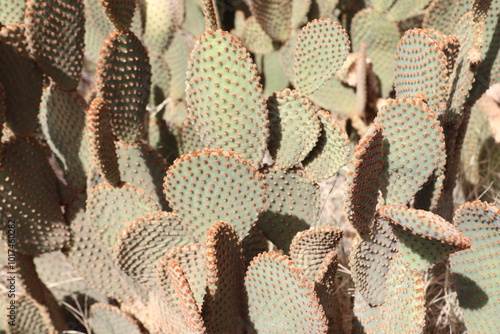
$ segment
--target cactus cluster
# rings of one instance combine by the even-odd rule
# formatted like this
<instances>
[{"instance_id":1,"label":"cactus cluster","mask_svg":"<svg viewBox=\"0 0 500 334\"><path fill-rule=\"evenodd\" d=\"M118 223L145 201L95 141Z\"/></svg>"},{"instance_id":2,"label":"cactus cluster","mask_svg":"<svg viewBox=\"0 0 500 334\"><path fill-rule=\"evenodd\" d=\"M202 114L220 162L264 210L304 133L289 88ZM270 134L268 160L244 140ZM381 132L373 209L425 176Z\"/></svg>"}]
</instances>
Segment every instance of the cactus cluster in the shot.
<instances>
[{"instance_id":1,"label":"cactus cluster","mask_svg":"<svg viewBox=\"0 0 500 334\"><path fill-rule=\"evenodd\" d=\"M408 333L500 333L500 283L498 275L500 244L500 209L467 193L484 182L485 151L498 160L500 100L496 83L500 83L499 32L500 0L398 0L394 1L298 0L0 0L0 174L1 296L0 333ZM456 308L441 324L432 320L432 310L451 306L431 301L437 275L446 275L446 299L456 299ZM344 198L336 217L325 217L325 189L342 174ZM500 163L490 163L492 184L499 181ZM499 188L496 184L487 195L494 200ZM333 224L337 217L348 224Z\"/></svg>"}]
</instances>

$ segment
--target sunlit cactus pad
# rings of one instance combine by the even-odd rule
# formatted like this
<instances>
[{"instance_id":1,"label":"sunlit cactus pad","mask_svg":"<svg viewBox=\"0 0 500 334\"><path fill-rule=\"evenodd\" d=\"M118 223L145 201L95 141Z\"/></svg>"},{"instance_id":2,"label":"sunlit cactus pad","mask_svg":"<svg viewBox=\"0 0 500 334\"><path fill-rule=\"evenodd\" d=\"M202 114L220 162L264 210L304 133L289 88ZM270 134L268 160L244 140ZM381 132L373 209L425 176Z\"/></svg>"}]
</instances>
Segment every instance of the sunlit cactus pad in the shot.
<instances>
[{"instance_id":1,"label":"sunlit cactus pad","mask_svg":"<svg viewBox=\"0 0 500 334\"><path fill-rule=\"evenodd\" d=\"M191 54L186 81L187 103L189 114L197 131L203 140L207 148L220 149L236 152L243 155L255 168L259 166L267 146L268 129L267 111L256 67L246 50L237 39L228 33L219 30L205 32L197 42Z\"/></svg>"},{"instance_id":2,"label":"sunlit cactus pad","mask_svg":"<svg viewBox=\"0 0 500 334\"><path fill-rule=\"evenodd\" d=\"M470 249L455 253L450 258L450 264L455 282L459 300L464 316L465 324L469 333L483 333L495 331L499 328L500 302L498 298L500 291L500 284L498 276L498 257L500 253L500 210L496 207L483 202L476 201L465 203L455 213L454 222L459 230L471 239L472 245Z\"/></svg>"},{"instance_id":3,"label":"sunlit cactus pad","mask_svg":"<svg viewBox=\"0 0 500 334\"><path fill-rule=\"evenodd\" d=\"M333 77L337 70L341 67L349 52L349 40L345 31L339 24L328 19L321 19L310 22L303 28L298 36L296 44L296 50L294 56L294 80L297 91L304 96L311 94Z\"/></svg>"},{"instance_id":4,"label":"sunlit cactus pad","mask_svg":"<svg viewBox=\"0 0 500 334\"><path fill-rule=\"evenodd\" d=\"M263 29L273 40L284 41L288 38L291 29L292 9L292 0L252 0L250 8L252 14L256 17L256 21L261 25Z\"/></svg>"},{"instance_id":5,"label":"sunlit cactus pad","mask_svg":"<svg viewBox=\"0 0 500 334\"><path fill-rule=\"evenodd\" d=\"M71 90L76 88L80 79L83 67L84 49L84 7L83 0L28 0L25 16L26 30L31 50L40 68L63 88Z\"/></svg>"},{"instance_id":6,"label":"sunlit cactus pad","mask_svg":"<svg viewBox=\"0 0 500 334\"><path fill-rule=\"evenodd\" d=\"M180 158L170 167L164 182L164 189L167 199L175 212L199 240L203 240L206 230L213 222L224 221L233 226L242 240L256 221L260 213L265 207L266 182L261 174L253 170L250 164L239 154L222 150L206 150L191 153Z\"/></svg>"},{"instance_id":7,"label":"sunlit cactus pad","mask_svg":"<svg viewBox=\"0 0 500 334\"><path fill-rule=\"evenodd\" d=\"M274 252L259 254L249 266L245 280L249 307L249 317L254 329L259 333L290 333L294 332L301 333L327 333L328 327L323 307L319 303L318 299L313 287L313 282L305 278L288 257Z\"/></svg>"},{"instance_id":8,"label":"sunlit cactus pad","mask_svg":"<svg viewBox=\"0 0 500 334\"><path fill-rule=\"evenodd\" d=\"M385 160L383 177L382 192L385 198L386 204L398 204L403 205L407 204L424 184L434 171L443 169L445 161L445 152L444 135L436 114L421 100L408 98L404 99L388 100L386 105L382 107L374 122L383 126Z\"/></svg>"}]
</instances>

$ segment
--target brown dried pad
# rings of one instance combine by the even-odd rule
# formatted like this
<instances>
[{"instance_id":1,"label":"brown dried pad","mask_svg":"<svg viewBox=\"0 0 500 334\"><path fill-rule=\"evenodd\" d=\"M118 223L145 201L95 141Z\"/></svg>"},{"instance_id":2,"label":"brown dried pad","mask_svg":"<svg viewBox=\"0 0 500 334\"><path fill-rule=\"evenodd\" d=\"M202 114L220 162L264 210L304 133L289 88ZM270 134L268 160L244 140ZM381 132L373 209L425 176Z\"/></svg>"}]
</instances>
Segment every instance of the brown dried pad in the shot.
<instances>
[{"instance_id":1,"label":"brown dried pad","mask_svg":"<svg viewBox=\"0 0 500 334\"><path fill-rule=\"evenodd\" d=\"M151 77L151 68L147 51L141 41L130 30L120 31L116 30L109 35L102 50L96 77L98 96L103 98L110 108L113 131L118 139L130 143L138 141L143 137L144 119L147 104L149 100Z\"/></svg>"},{"instance_id":2,"label":"brown dried pad","mask_svg":"<svg viewBox=\"0 0 500 334\"><path fill-rule=\"evenodd\" d=\"M78 85L83 67L84 49L84 27L85 21L83 0L28 0L25 16L26 30L29 43L34 56L42 71L48 75L61 87L68 90L74 90Z\"/></svg>"}]
</instances>

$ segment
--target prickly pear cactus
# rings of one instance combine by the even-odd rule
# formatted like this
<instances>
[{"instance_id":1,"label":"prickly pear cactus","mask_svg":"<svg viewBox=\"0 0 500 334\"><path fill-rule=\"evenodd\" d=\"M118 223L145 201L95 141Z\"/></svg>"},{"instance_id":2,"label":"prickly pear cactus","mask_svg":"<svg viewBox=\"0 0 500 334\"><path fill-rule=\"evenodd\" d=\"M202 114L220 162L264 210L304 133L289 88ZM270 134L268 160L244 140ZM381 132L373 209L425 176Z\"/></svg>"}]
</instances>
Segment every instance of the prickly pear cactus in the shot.
<instances>
[{"instance_id":1,"label":"prickly pear cactus","mask_svg":"<svg viewBox=\"0 0 500 334\"><path fill-rule=\"evenodd\" d=\"M355 1L319 0L74 0L0 0L0 278L0 307L13 316L0 316L0 333L209 333L495 333L500 332L497 271L499 206L476 200L486 188L483 199L498 200L497 176L500 166L489 152L499 152L500 96L495 85L499 76L499 0L478 1L422 0L377 0Z\"/></svg>"}]
</instances>

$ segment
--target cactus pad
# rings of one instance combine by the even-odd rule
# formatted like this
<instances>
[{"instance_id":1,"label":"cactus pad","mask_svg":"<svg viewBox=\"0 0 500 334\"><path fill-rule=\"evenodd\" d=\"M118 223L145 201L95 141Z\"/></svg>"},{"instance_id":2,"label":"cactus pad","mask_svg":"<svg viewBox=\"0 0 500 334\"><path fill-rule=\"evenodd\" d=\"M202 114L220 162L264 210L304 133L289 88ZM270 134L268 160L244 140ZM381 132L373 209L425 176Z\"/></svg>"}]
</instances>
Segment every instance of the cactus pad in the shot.
<instances>
[{"instance_id":1,"label":"cactus pad","mask_svg":"<svg viewBox=\"0 0 500 334\"><path fill-rule=\"evenodd\" d=\"M342 229L334 226L320 226L322 227L317 227L297 233L293 239L290 248L290 256L297 268L301 270L302 274L312 280L314 280L318 274L328 254L335 250L336 247L342 237Z\"/></svg>"},{"instance_id":2,"label":"cactus pad","mask_svg":"<svg viewBox=\"0 0 500 334\"><path fill-rule=\"evenodd\" d=\"M90 324L92 329L92 333L99 334L119 334L124 333L137 334L141 334L142 332L136 320L126 313L120 310L118 307L107 304L97 303L90 306Z\"/></svg>"},{"instance_id":3,"label":"cactus pad","mask_svg":"<svg viewBox=\"0 0 500 334\"><path fill-rule=\"evenodd\" d=\"M348 172L347 176L344 206L349 221L357 231L361 234L369 233L373 221L375 216L384 164L384 146L382 132L382 125L374 123L370 126L355 148L354 155L351 162L352 170Z\"/></svg>"},{"instance_id":4,"label":"cactus pad","mask_svg":"<svg viewBox=\"0 0 500 334\"><path fill-rule=\"evenodd\" d=\"M10 331L7 333L16 334L32 333L49 334L54 334L58 332L51 320L47 307L39 303L28 295L23 295L16 298L15 305L17 314L15 322L15 326L9 326Z\"/></svg>"},{"instance_id":5,"label":"cactus pad","mask_svg":"<svg viewBox=\"0 0 500 334\"><path fill-rule=\"evenodd\" d=\"M152 0L147 0L146 15L147 19L146 21L144 37L145 39L145 43L148 47L148 49L152 55L161 55L168 48L174 37L178 23L176 19L177 11L176 13L174 1Z\"/></svg>"},{"instance_id":6,"label":"cactus pad","mask_svg":"<svg viewBox=\"0 0 500 334\"><path fill-rule=\"evenodd\" d=\"M83 0L28 0L25 17L27 35L30 46L36 60L42 71L48 75L63 89L71 90L76 88L80 79L83 67L84 49L84 27L85 21Z\"/></svg>"},{"instance_id":7,"label":"cactus pad","mask_svg":"<svg viewBox=\"0 0 500 334\"><path fill-rule=\"evenodd\" d=\"M203 315L208 333L237 333L241 331L241 316L243 309L241 302L243 295L245 270L241 244L236 233L228 224L221 222L216 222L209 230L206 242L207 266L207 292L204 298L203 309Z\"/></svg>"},{"instance_id":8,"label":"cactus pad","mask_svg":"<svg viewBox=\"0 0 500 334\"><path fill-rule=\"evenodd\" d=\"M243 44L250 52L257 53L268 53L274 51L273 41L271 37L265 32L256 19L255 16L251 16L245 21L242 33L241 39Z\"/></svg>"},{"instance_id":9,"label":"cactus pad","mask_svg":"<svg viewBox=\"0 0 500 334\"><path fill-rule=\"evenodd\" d=\"M296 49L294 57L294 77L295 87L300 94L306 96L311 94L332 78L337 71L342 65L346 58L349 52L349 40L346 32L339 24L328 19L320 19L308 23L302 30L298 36L296 44Z\"/></svg>"},{"instance_id":10,"label":"cactus pad","mask_svg":"<svg viewBox=\"0 0 500 334\"><path fill-rule=\"evenodd\" d=\"M499 299L500 285L498 279L498 256L500 252L500 209L486 203L477 201L465 203L455 212L454 223L458 229L473 241L470 249L455 253L450 256L450 264L454 279L460 305L464 314L465 324L469 333L484 333L497 331L499 327L500 303Z\"/></svg>"},{"instance_id":11,"label":"cactus pad","mask_svg":"<svg viewBox=\"0 0 500 334\"><path fill-rule=\"evenodd\" d=\"M86 208L90 222L106 248L112 251L119 234L125 226L124 223L130 223L141 217L151 213L160 212L161 210L159 206L151 196L147 196L142 189L138 188L126 183L119 187L114 187L107 183L102 183L88 191L87 207Z\"/></svg>"},{"instance_id":12,"label":"cactus pad","mask_svg":"<svg viewBox=\"0 0 500 334\"><path fill-rule=\"evenodd\" d=\"M320 123L313 106L306 97L302 97L295 91L286 89L275 93L268 103L270 112L270 126L271 132L269 145L271 154L275 161L276 167L284 170L298 165L311 151L315 145L320 134Z\"/></svg>"},{"instance_id":13,"label":"cactus pad","mask_svg":"<svg viewBox=\"0 0 500 334\"><path fill-rule=\"evenodd\" d=\"M174 35L172 42L163 56L171 71L171 78L169 91L171 99L184 99L186 86L185 84L186 78L186 72L191 51L193 48L193 37L187 31L181 30L177 30Z\"/></svg>"},{"instance_id":14,"label":"cactus pad","mask_svg":"<svg viewBox=\"0 0 500 334\"><path fill-rule=\"evenodd\" d=\"M86 175L89 171L90 159L87 134L85 130L85 115L88 109L88 105L80 94L75 91L66 91L53 84L46 89L42 97L39 116L43 132L51 149L62 162L65 173L65 177L69 185L81 192L85 190L87 178Z\"/></svg>"},{"instance_id":15,"label":"cactus pad","mask_svg":"<svg viewBox=\"0 0 500 334\"><path fill-rule=\"evenodd\" d=\"M243 155L255 167L259 167L267 146L268 128L267 112L258 73L255 66L246 50L241 43L228 33L221 31L208 31L201 36L191 53L186 80L186 89L188 110L197 131L208 148L223 149L236 152Z\"/></svg>"},{"instance_id":16,"label":"cactus pad","mask_svg":"<svg viewBox=\"0 0 500 334\"><path fill-rule=\"evenodd\" d=\"M352 42L354 51L359 52L363 41L366 43L366 56L372 60L374 72L379 76L382 93L382 97L388 96L392 89L393 83L393 69L395 64L394 55L400 36L397 24L389 19L386 15L373 9L366 9L357 13L353 19L351 34Z\"/></svg>"},{"instance_id":17,"label":"cactus pad","mask_svg":"<svg viewBox=\"0 0 500 334\"><path fill-rule=\"evenodd\" d=\"M74 269L86 281L89 286L106 295L116 299L121 302L133 303L137 301L138 297L143 298L145 293L134 282L124 274L114 265L111 253L102 244L99 239L99 236L88 221L82 202L76 202L69 207L67 214L67 218L71 222L72 238L72 245L65 251L69 261Z\"/></svg>"},{"instance_id":18,"label":"cactus pad","mask_svg":"<svg viewBox=\"0 0 500 334\"><path fill-rule=\"evenodd\" d=\"M291 28L292 10L292 0L253 0L251 3L250 10L255 17L257 21L272 39L278 41L286 41L290 33Z\"/></svg>"},{"instance_id":19,"label":"cactus pad","mask_svg":"<svg viewBox=\"0 0 500 334\"><path fill-rule=\"evenodd\" d=\"M112 22L116 29L123 31L130 28L134 14L136 4L136 0L99 0L99 3L104 9L108 19Z\"/></svg>"},{"instance_id":20,"label":"cactus pad","mask_svg":"<svg viewBox=\"0 0 500 334\"><path fill-rule=\"evenodd\" d=\"M144 216L127 225L121 233L114 248L114 254L115 262L119 268L129 276L138 282L144 285L153 285L156 281L156 265L169 249L195 241L191 235L187 233L187 229L176 216L170 213L163 212L159 213L155 213Z\"/></svg>"},{"instance_id":21,"label":"cactus pad","mask_svg":"<svg viewBox=\"0 0 500 334\"><path fill-rule=\"evenodd\" d=\"M243 239L256 221L259 214L264 208L264 202L266 183L261 174L253 170L249 163L241 156L235 153L221 150L206 150L191 153L180 158L171 166L165 178L164 189L166 196L174 211L188 227L192 230L195 237L202 241L207 229L212 223L223 219L235 228L239 237Z\"/></svg>"},{"instance_id":22,"label":"cactus pad","mask_svg":"<svg viewBox=\"0 0 500 334\"><path fill-rule=\"evenodd\" d=\"M121 182L114 137L111 127L111 119L109 109L102 98L95 98L92 103L88 112L86 120L86 124L89 135L89 147L92 158L92 163L111 186L118 186Z\"/></svg>"},{"instance_id":23,"label":"cactus pad","mask_svg":"<svg viewBox=\"0 0 500 334\"><path fill-rule=\"evenodd\" d=\"M349 141L345 130L341 128L340 124L335 120L331 114L323 110L318 110L317 115L321 122L322 126L321 135L317 144L303 162L304 168L304 173L307 178L316 183L334 176L338 171L346 162L349 151Z\"/></svg>"},{"instance_id":24,"label":"cactus pad","mask_svg":"<svg viewBox=\"0 0 500 334\"><path fill-rule=\"evenodd\" d=\"M410 209L405 206L393 205L382 207L379 211L379 215L390 223L394 234L398 239L399 250L410 269L416 271L424 271L431 268L437 263L441 262L448 255L457 251L466 249L471 246L471 240L458 231L454 226L439 216L428 211L420 210Z\"/></svg>"},{"instance_id":25,"label":"cactus pad","mask_svg":"<svg viewBox=\"0 0 500 334\"><path fill-rule=\"evenodd\" d=\"M24 254L35 255L60 249L66 247L70 240L69 229L64 220L61 210L58 192L57 179L49 163L46 150L34 139L30 137L22 138L15 137L5 144L0 161L0 213L2 230L6 231L7 225L14 221L16 233L23 237L16 240L16 249Z\"/></svg>"},{"instance_id":26,"label":"cactus pad","mask_svg":"<svg viewBox=\"0 0 500 334\"><path fill-rule=\"evenodd\" d=\"M275 252L267 252L259 255L253 260L248 269L245 283L248 296L249 314L249 319L253 324L254 329L260 333L327 333L327 321L325 313L314 290L313 282L302 276L301 271L295 267L293 263L288 257Z\"/></svg>"},{"instance_id":27,"label":"cactus pad","mask_svg":"<svg viewBox=\"0 0 500 334\"><path fill-rule=\"evenodd\" d=\"M111 110L113 130L118 139L131 143L139 140L143 135L143 125L146 106L149 100L149 93L151 81L151 68L147 52L141 41L130 30L122 31L115 30L107 39L102 50L96 77L98 92L98 96L104 99Z\"/></svg>"},{"instance_id":28,"label":"cactus pad","mask_svg":"<svg viewBox=\"0 0 500 334\"><path fill-rule=\"evenodd\" d=\"M196 301L187 278L182 269L178 261L174 260L170 260L168 264L168 273L174 288L186 322L188 326L189 333L194 334L204 334L206 331L203 319L196 304Z\"/></svg>"},{"instance_id":29,"label":"cactus pad","mask_svg":"<svg viewBox=\"0 0 500 334\"><path fill-rule=\"evenodd\" d=\"M6 120L8 125L16 135L27 136L34 132L37 122L37 118L42 91L42 74L38 66L31 58L28 52L28 43L25 34L25 25L11 25L6 27L2 27L0 31L0 80L5 90L6 96L5 102L6 106Z\"/></svg>"},{"instance_id":30,"label":"cactus pad","mask_svg":"<svg viewBox=\"0 0 500 334\"><path fill-rule=\"evenodd\" d=\"M397 96L401 98L407 97L411 97L424 99L432 110L439 114L445 112L447 94L448 90L447 61L444 51L439 48L439 43L431 35L420 29L413 29L406 32L397 45L395 75L394 83Z\"/></svg>"},{"instance_id":31,"label":"cactus pad","mask_svg":"<svg viewBox=\"0 0 500 334\"><path fill-rule=\"evenodd\" d=\"M372 229L369 234L355 238L350 252L349 262L356 291L360 293L367 302L374 306L383 304L385 300L384 294L388 275L393 258L398 251L398 247L396 239L388 223L381 219L377 219L374 224Z\"/></svg>"},{"instance_id":32,"label":"cactus pad","mask_svg":"<svg viewBox=\"0 0 500 334\"><path fill-rule=\"evenodd\" d=\"M8 1L3 1L2 4L3 8L0 14L0 22L5 26L13 24L22 24L23 22L26 5L26 0L10 0Z\"/></svg>"},{"instance_id":33,"label":"cactus pad","mask_svg":"<svg viewBox=\"0 0 500 334\"><path fill-rule=\"evenodd\" d=\"M264 174L268 185L268 200L269 206L266 210L262 212L257 223L258 228L263 232L265 236L280 248L287 252L294 236L299 232L307 229L314 224L318 210L319 196L319 187L313 184L298 173L290 171L286 173L278 169L274 169L268 171Z\"/></svg>"},{"instance_id":34,"label":"cactus pad","mask_svg":"<svg viewBox=\"0 0 500 334\"><path fill-rule=\"evenodd\" d=\"M445 148L443 131L435 113L422 101L414 99L398 99L389 101L380 111L374 122L382 125L385 143L384 148L387 160L384 169L383 181L381 190L387 204L395 204L406 205L431 176L434 170L444 169L445 159ZM402 133L402 128L407 130Z\"/></svg>"}]
</instances>

